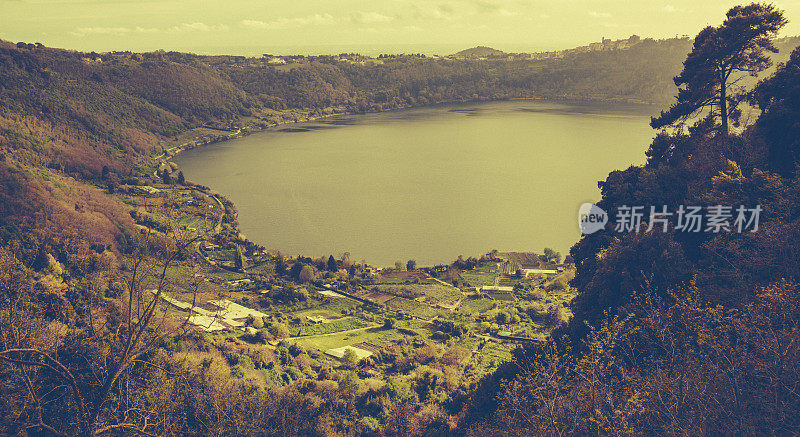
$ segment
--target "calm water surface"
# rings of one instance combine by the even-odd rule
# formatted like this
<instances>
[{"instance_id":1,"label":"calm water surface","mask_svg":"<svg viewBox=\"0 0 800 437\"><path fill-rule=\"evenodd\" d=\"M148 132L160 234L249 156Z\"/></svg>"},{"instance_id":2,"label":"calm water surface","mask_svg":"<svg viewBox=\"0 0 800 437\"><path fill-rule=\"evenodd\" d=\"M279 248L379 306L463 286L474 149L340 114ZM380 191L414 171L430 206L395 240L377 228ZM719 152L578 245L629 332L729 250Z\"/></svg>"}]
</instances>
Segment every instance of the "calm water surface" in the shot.
<instances>
[{"instance_id":1,"label":"calm water surface","mask_svg":"<svg viewBox=\"0 0 800 437\"><path fill-rule=\"evenodd\" d=\"M549 246L566 254L579 237L576 214L580 203L599 199L598 183L612 170L644 162L644 152L654 132L647 125L654 108L629 105L570 104L520 101L494 103L433 107L374 114L337 117L315 122L281 126L242 138L187 151L175 158L188 179L222 192L237 205L242 232L251 240L290 255L318 256L350 252L352 259L379 265L392 265L397 260L415 259L421 265L450 262L460 254L477 256L492 249L540 251Z\"/></svg>"}]
</instances>

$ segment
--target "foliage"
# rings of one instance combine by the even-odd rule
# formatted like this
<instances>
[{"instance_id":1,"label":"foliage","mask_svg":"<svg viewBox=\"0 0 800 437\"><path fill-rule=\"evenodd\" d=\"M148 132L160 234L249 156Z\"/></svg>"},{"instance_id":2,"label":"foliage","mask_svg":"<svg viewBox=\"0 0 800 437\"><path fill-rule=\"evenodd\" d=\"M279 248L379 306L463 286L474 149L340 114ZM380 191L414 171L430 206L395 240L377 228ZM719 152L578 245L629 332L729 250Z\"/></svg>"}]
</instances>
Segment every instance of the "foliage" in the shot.
<instances>
[{"instance_id":1,"label":"foliage","mask_svg":"<svg viewBox=\"0 0 800 437\"><path fill-rule=\"evenodd\" d=\"M795 337L800 321L798 288L793 284L779 283L761 290L758 299L741 310L705 304L697 289L688 289L663 300L650 295L637 297L628 316L609 319L585 338L583 352L577 354L563 343L552 341L545 348L517 360L523 369L516 378L504 385L492 426L484 430L473 428L473 435L491 435L502 430L512 435L593 434L752 434L768 429L778 433L792 433L800 429L797 416L790 412L800 407L800 396L791 388L799 375L800 353Z\"/></svg>"},{"instance_id":2,"label":"foliage","mask_svg":"<svg viewBox=\"0 0 800 437\"><path fill-rule=\"evenodd\" d=\"M735 6L727 12L725 21L718 27L708 26L699 33L695 39L692 51L685 60L683 70L674 80L676 86L683 87L678 90L677 102L658 117L654 117L651 124L656 129L686 120L705 108L711 108L708 118L718 118L722 124L721 131L728 134L729 117L737 124L740 113L737 106L745 94L731 89L741 78L733 75L744 73L754 76L768 68L772 62L765 52L778 52L773 42L777 33L787 22L782 13L772 5L754 3L747 6Z\"/></svg>"}]
</instances>

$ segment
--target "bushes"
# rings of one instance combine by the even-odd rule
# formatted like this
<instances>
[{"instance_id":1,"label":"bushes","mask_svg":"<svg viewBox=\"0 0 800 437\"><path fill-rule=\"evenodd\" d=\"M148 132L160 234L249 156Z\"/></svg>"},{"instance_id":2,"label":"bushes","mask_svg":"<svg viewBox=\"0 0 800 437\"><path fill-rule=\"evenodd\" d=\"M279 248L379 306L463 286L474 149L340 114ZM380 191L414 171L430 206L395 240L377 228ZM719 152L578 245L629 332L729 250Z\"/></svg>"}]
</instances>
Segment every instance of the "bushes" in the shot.
<instances>
[{"instance_id":1,"label":"bushes","mask_svg":"<svg viewBox=\"0 0 800 437\"><path fill-rule=\"evenodd\" d=\"M287 327L282 323L276 322L272 322L266 327L270 334L276 338L286 338L291 335Z\"/></svg>"},{"instance_id":2,"label":"bushes","mask_svg":"<svg viewBox=\"0 0 800 437\"><path fill-rule=\"evenodd\" d=\"M566 320L563 309L561 305L552 305L548 308L543 320L544 323L549 326L556 326L561 324L565 322Z\"/></svg>"},{"instance_id":3,"label":"bushes","mask_svg":"<svg viewBox=\"0 0 800 437\"><path fill-rule=\"evenodd\" d=\"M630 306L628 316L608 319L587 337L585 349L578 351L552 341L541 351L529 351L531 356L518 358L518 363L524 370L502 390L493 430L484 430L476 435L501 431L525 435L574 434L678 434L697 435L779 433L792 433L800 429L800 417L795 414L800 407L800 395L792 388L800 378L800 344L795 340L800 324L800 293L795 285L779 283L761 290L757 301L740 310L705 304L695 288L666 299L639 295Z\"/></svg>"}]
</instances>

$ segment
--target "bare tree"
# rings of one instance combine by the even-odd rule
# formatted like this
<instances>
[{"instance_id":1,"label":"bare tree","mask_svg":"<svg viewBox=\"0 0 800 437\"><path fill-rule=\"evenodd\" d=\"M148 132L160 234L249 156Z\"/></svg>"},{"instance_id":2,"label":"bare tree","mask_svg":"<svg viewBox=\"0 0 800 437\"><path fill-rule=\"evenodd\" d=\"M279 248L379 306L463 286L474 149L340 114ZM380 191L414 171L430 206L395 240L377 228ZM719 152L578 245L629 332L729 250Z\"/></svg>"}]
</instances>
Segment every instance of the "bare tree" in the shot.
<instances>
[{"instance_id":1,"label":"bare tree","mask_svg":"<svg viewBox=\"0 0 800 437\"><path fill-rule=\"evenodd\" d=\"M113 303L119 316L114 317L89 307L84 328L70 327L69 335L56 338L32 317L26 317L24 302L12 302L8 318L10 325L4 331L0 360L10 364L16 371L16 375L28 393L20 414L27 417L28 429L41 431L55 435L75 434L94 437L118 430L143 435L157 435L150 431L158 426L159 412L130 406L131 384L136 382L130 374L134 364L155 365L143 359L168 337L185 330L188 319L176 322L163 307L162 295L169 287L169 269L187 248L200 238L171 233L172 241L164 238L154 245L154 231L149 231L130 263L129 273L124 281L123 292ZM43 414L43 404L62 398L67 392L74 406L74 420L72 424L57 420L49 421ZM75 357L74 351L64 352L72 346L81 351L82 341L100 351L95 357ZM154 257L152 251L160 245L161 258ZM196 299L196 287L193 291L192 307ZM156 285L154 289L146 289L147 283Z\"/></svg>"}]
</instances>

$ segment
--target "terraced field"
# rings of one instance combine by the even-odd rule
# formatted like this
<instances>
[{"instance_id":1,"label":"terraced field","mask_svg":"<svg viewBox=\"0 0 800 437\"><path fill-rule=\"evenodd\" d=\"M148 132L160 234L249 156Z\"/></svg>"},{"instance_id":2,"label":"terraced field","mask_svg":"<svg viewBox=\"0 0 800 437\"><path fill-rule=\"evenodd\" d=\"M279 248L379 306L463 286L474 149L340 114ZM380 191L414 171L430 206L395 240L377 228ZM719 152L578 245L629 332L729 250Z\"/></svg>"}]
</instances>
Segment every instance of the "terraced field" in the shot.
<instances>
[{"instance_id":1,"label":"terraced field","mask_svg":"<svg viewBox=\"0 0 800 437\"><path fill-rule=\"evenodd\" d=\"M327 334L367 327L370 323L354 317L346 317L329 322L303 327L299 331L300 336Z\"/></svg>"},{"instance_id":2,"label":"terraced field","mask_svg":"<svg viewBox=\"0 0 800 437\"><path fill-rule=\"evenodd\" d=\"M431 304L442 303L451 304L462 298L462 294L457 288L445 286L437 282L430 284L415 284L393 285L385 284L376 286L379 292L389 294L401 296L425 296L427 301Z\"/></svg>"},{"instance_id":3,"label":"terraced field","mask_svg":"<svg viewBox=\"0 0 800 437\"><path fill-rule=\"evenodd\" d=\"M484 265L468 271L461 272L461 277L471 285L475 287L495 285L496 271L496 266L492 265Z\"/></svg>"},{"instance_id":4,"label":"terraced field","mask_svg":"<svg viewBox=\"0 0 800 437\"><path fill-rule=\"evenodd\" d=\"M462 302L460 307L460 311L465 312L469 314L478 314L487 311L493 307L497 302L491 299L482 298L480 299L466 299Z\"/></svg>"},{"instance_id":5,"label":"terraced field","mask_svg":"<svg viewBox=\"0 0 800 437\"><path fill-rule=\"evenodd\" d=\"M416 301L400 297L395 297L387 302L387 305L391 308L403 311L423 319L429 319L433 317L437 314L435 310L429 306Z\"/></svg>"}]
</instances>

